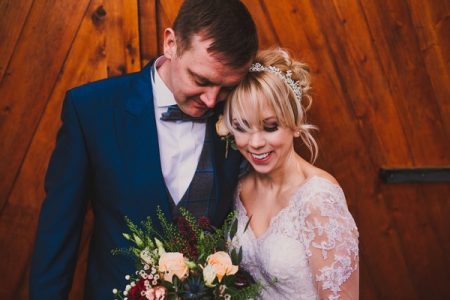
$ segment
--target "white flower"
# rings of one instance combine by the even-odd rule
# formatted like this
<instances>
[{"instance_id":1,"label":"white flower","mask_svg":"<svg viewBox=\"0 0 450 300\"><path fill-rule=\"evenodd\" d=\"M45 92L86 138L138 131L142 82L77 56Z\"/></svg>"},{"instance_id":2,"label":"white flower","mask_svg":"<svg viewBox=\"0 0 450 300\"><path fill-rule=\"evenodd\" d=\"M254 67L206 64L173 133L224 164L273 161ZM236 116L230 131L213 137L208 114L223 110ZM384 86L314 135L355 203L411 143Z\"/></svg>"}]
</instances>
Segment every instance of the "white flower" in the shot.
<instances>
[{"instance_id":1,"label":"white flower","mask_svg":"<svg viewBox=\"0 0 450 300\"><path fill-rule=\"evenodd\" d=\"M206 286L210 287L214 287L213 281L215 280L217 274L216 273L215 268L211 265L207 265L207 266L203 268L203 278Z\"/></svg>"},{"instance_id":2,"label":"white flower","mask_svg":"<svg viewBox=\"0 0 450 300\"><path fill-rule=\"evenodd\" d=\"M165 253L167 252L165 250L162 242L156 238L155 237L155 242L157 246L158 250L160 256L164 254Z\"/></svg>"},{"instance_id":3,"label":"white flower","mask_svg":"<svg viewBox=\"0 0 450 300\"><path fill-rule=\"evenodd\" d=\"M118 290L114 288L112 292L114 293L112 294L117 294L118 292Z\"/></svg>"},{"instance_id":4,"label":"white flower","mask_svg":"<svg viewBox=\"0 0 450 300\"><path fill-rule=\"evenodd\" d=\"M130 275L126 275L125 278L126 280L130 280Z\"/></svg>"},{"instance_id":5,"label":"white flower","mask_svg":"<svg viewBox=\"0 0 450 300\"><path fill-rule=\"evenodd\" d=\"M150 265L154 264L154 261L152 257L148 248L146 247L145 249L140 252L140 257L145 263Z\"/></svg>"}]
</instances>

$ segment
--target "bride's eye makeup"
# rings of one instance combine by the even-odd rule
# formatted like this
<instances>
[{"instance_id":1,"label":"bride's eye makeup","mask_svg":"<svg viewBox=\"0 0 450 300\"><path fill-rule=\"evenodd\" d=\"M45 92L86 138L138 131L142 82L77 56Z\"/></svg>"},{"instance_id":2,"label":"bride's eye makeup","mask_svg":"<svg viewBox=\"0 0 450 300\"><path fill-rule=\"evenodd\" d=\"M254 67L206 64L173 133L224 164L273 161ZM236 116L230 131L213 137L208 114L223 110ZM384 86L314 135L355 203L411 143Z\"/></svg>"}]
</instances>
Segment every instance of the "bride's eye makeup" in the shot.
<instances>
[{"instance_id":1,"label":"bride's eye makeup","mask_svg":"<svg viewBox=\"0 0 450 300\"><path fill-rule=\"evenodd\" d=\"M245 132L245 130L238 124L240 123L234 123L233 126L238 132Z\"/></svg>"},{"instance_id":2,"label":"bride's eye makeup","mask_svg":"<svg viewBox=\"0 0 450 300\"><path fill-rule=\"evenodd\" d=\"M279 126L277 121L272 121L266 122L266 120L263 124L263 130L267 132L274 132L278 130Z\"/></svg>"},{"instance_id":3,"label":"bride's eye makeup","mask_svg":"<svg viewBox=\"0 0 450 300\"><path fill-rule=\"evenodd\" d=\"M233 123L233 127L239 132L246 132L246 129L242 127L238 121L234 121ZM246 125L245 126L249 127L247 122L245 121L242 122Z\"/></svg>"}]
</instances>

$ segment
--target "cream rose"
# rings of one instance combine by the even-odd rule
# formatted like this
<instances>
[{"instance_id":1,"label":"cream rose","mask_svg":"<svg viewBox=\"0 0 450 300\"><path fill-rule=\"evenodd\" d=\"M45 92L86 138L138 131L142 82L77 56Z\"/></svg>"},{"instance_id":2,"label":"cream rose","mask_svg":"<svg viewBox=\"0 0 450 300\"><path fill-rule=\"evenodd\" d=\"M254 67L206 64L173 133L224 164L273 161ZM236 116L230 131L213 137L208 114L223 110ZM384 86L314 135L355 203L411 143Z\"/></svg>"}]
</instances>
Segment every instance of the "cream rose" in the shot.
<instances>
[{"instance_id":1,"label":"cream rose","mask_svg":"<svg viewBox=\"0 0 450 300\"><path fill-rule=\"evenodd\" d=\"M213 281L215 280L217 274L216 273L214 266L210 265L207 265L207 266L203 268L203 276L205 284L208 287L214 287Z\"/></svg>"},{"instance_id":2,"label":"cream rose","mask_svg":"<svg viewBox=\"0 0 450 300\"><path fill-rule=\"evenodd\" d=\"M216 131L218 135L219 136L223 137L228 135L230 132L226 126L225 124L223 115L220 115L217 122L216 123Z\"/></svg>"},{"instance_id":3,"label":"cream rose","mask_svg":"<svg viewBox=\"0 0 450 300\"><path fill-rule=\"evenodd\" d=\"M218 251L207 258L207 264L213 266L219 281L220 282L225 275L231 275L235 274L238 270L238 266L232 264L232 262L230 257L227 252L222 251Z\"/></svg>"},{"instance_id":4,"label":"cream rose","mask_svg":"<svg viewBox=\"0 0 450 300\"><path fill-rule=\"evenodd\" d=\"M159 270L162 274L164 280L172 282L173 275L175 275L182 280L188 273L188 267L182 253L174 252L167 252L162 254L159 260Z\"/></svg>"}]
</instances>

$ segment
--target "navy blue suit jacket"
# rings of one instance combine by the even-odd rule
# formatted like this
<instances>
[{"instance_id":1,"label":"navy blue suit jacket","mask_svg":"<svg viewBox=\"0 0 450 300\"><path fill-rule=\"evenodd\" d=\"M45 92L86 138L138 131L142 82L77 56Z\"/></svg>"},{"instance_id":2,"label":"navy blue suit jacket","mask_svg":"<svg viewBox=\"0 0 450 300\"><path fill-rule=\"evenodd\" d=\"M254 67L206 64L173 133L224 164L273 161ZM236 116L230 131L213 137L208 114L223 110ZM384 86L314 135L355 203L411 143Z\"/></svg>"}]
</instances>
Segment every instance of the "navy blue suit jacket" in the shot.
<instances>
[{"instance_id":1,"label":"navy blue suit jacket","mask_svg":"<svg viewBox=\"0 0 450 300\"><path fill-rule=\"evenodd\" d=\"M66 299L70 289L76 264L81 233L87 207L91 204L94 214L94 227L90 244L85 291L85 299L113 299L112 288L124 288L124 275L134 273L134 264L131 258L124 256L113 256L110 250L120 247L127 247L131 244L121 236L127 230L124 220L126 215L136 223L150 216L155 220L157 205L170 217L170 208L161 168L150 75L151 63L139 72L88 84L68 91L63 105L62 118L63 123L58 134L56 146L50 162L45 182L46 198L42 206L33 256L30 277L30 299ZM214 131L215 170L217 186L217 201L214 216L211 221L217 225L221 224L232 205L232 199L238 176L241 157L237 151L231 151L225 160L225 144L215 133L216 115L207 122L207 130Z\"/></svg>"}]
</instances>

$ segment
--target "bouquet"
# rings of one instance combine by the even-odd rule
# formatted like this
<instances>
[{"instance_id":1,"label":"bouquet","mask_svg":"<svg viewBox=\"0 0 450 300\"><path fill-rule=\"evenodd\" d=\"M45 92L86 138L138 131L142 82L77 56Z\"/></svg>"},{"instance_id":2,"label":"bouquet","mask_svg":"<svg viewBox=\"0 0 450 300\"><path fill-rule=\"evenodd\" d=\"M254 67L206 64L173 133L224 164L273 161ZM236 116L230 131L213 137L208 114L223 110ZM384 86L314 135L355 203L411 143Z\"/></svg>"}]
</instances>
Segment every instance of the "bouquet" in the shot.
<instances>
[{"instance_id":1,"label":"bouquet","mask_svg":"<svg viewBox=\"0 0 450 300\"><path fill-rule=\"evenodd\" d=\"M187 299L252 299L259 295L262 288L261 284L255 282L247 272L240 268L240 263L242 259L242 247L233 248L231 242L237 230L237 220L234 212L230 213L221 228L213 228L206 217L196 219L185 209L181 208L179 217L176 224L170 223L158 207L157 216L161 230L156 230L149 216L139 227L126 217L127 226L131 232L122 234L126 239L132 242L132 246L125 249L116 249L111 252L115 255L120 254L128 254L136 259L137 271L132 275L124 276L129 282L123 291L115 289L113 291L117 299L139 300L152 299ZM247 222L245 229L249 226Z\"/></svg>"}]
</instances>

